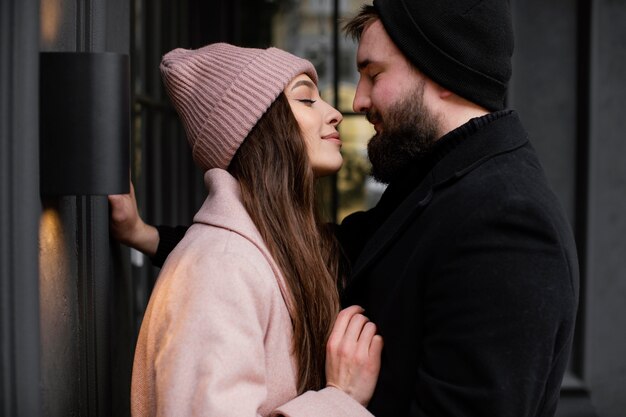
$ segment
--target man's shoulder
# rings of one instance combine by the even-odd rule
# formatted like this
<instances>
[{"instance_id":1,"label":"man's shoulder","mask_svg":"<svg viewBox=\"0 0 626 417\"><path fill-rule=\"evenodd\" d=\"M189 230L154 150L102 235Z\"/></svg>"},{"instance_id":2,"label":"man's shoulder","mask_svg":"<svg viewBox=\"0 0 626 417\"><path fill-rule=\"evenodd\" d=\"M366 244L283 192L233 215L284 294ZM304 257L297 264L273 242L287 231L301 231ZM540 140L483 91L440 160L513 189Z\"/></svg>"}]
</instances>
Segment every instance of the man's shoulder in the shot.
<instances>
[{"instance_id":1,"label":"man's shoulder","mask_svg":"<svg viewBox=\"0 0 626 417\"><path fill-rule=\"evenodd\" d=\"M556 203L555 197L549 185L543 169L532 147L528 144L517 149L491 157L472 169L458 175L454 180L436 187L435 194L440 194L461 201L457 202L466 206L473 203L483 205L507 200L518 201L530 200L550 205Z\"/></svg>"}]
</instances>

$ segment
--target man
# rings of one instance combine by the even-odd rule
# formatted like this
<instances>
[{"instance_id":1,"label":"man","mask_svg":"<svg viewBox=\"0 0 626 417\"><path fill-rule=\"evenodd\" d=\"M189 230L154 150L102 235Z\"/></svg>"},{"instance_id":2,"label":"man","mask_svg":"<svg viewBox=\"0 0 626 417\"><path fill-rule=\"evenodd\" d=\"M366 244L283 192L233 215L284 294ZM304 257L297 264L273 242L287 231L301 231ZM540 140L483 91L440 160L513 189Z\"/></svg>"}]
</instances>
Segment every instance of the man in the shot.
<instances>
[{"instance_id":1,"label":"man","mask_svg":"<svg viewBox=\"0 0 626 417\"><path fill-rule=\"evenodd\" d=\"M515 112L504 110L506 87L511 74L512 32L508 2L500 0L377 0L346 25L348 33L358 39L357 65L361 74L353 106L355 111L365 112L377 131L367 146L375 177L390 184L376 208L347 217L337 233L352 262L352 278L343 295L344 304L361 304L386 341L378 384L368 409L376 416L553 416L571 347L578 296L578 274L574 241L567 220L547 183L535 153Z\"/></svg>"},{"instance_id":2,"label":"man","mask_svg":"<svg viewBox=\"0 0 626 417\"><path fill-rule=\"evenodd\" d=\"M375 208L348 216L336 231L352 264L352 277L343 293L343 304L363 306L385 340L379 380L369 408L375 416L552 416L556 409L561 383L571 348L578 297L578 271L574 242L568 221L548 185L538 160L516 113L503 108L510 75L513 40L508 2L500 0L376 0L345 26L348 33L359 40L357 63L360 75L353 110L365 113L377 132L367 146L375 178L390 185ZM170 229L163 229L158 259L168 252L167 243L177 239Z\"/></svg>"}]
</instances>

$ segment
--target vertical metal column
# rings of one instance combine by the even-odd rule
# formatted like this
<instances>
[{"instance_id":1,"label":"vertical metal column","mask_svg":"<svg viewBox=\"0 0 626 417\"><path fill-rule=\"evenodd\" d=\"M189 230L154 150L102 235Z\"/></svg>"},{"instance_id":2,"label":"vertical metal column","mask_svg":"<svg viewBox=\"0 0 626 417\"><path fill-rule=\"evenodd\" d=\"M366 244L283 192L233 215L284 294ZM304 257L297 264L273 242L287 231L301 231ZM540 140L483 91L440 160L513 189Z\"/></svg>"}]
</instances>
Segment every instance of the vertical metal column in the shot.
<instances>
[{"instance_id":1,"label":"vertical metal column","mask_svg":"<svg viewBox=\"0 0 626 417\"><path fill-rule=\"evenodd\" d=\"M0 2L0 99L0 416L36 417L41 415L39 353L39 320L38 229L40 216L38 152L38 40L39 2L34 0L9 0Z\"/></svg>"}]
</instances>

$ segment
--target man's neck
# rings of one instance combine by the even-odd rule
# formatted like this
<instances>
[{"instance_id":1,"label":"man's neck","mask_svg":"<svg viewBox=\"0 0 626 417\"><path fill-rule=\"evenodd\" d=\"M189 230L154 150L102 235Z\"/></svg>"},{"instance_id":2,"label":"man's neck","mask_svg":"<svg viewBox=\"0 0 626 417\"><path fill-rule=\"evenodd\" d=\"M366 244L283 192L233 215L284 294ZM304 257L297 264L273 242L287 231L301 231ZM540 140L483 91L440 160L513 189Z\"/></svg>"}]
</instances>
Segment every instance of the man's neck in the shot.
<instances>
[{"instance_id":1,"label":"man's neck","mask_svg":"<svg viewBox=\"0 0 626 417\"><path fill-rule=\"evenodd\" d=\"M453 98L455 99L447 100L441 108L439 112L440 116L440 126L439 137L442 137L448 133L467 123L472 119L484 116L490 113L487 109L456 96Z\"/></svg>"}]
</instances>

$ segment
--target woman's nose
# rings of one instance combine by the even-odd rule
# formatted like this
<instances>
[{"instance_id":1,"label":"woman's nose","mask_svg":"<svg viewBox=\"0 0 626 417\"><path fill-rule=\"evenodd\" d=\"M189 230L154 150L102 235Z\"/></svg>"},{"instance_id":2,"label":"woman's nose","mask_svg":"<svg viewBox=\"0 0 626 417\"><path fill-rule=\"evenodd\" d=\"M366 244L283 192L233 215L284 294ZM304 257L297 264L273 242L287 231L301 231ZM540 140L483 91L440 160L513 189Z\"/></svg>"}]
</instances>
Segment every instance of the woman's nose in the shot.
<instances>
[{"instance_id":1,"label":"woman's nose","mask_svg":"<svg viewBox=\"0 0 626 417\"><path fill-rule=\"evenodd\" d=\"M343 117L343 115L338 110L333 107L329 105L330 110L328 116L327 121L328 119L328 124L335 126L336 126L342 121Z\"/></svg>"}]
</instances>

